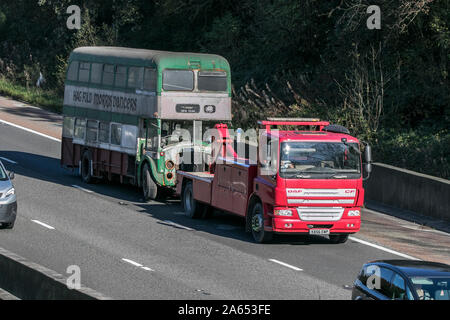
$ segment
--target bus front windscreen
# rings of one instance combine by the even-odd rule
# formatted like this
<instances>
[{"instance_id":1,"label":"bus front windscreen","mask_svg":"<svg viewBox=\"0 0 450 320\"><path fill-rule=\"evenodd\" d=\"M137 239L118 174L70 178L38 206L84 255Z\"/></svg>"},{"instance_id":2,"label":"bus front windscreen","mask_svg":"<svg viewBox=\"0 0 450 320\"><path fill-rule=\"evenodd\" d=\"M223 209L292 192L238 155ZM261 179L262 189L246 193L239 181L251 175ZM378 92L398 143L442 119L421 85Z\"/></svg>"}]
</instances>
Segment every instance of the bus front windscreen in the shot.
<instances>
[{"instance_id":1,"label":"bus front windscreen","mask_svg":"<svg viewBox=\"0 0 450 320\"><path fill-rule=\"evenodd\" d=\"M312 142L284 142L281 144L280 163L280 176L283 178L294 179L298 178L311 179L337 179L341 178L356 179L361 176L360 153L358 143Z\"/></svg>"},{"instance_id":2,"label":"bus front windscreen","mask_svg":"<svg viewBox=\"0 0 450 320\"><path fill-rule=\"evenodd\" d=\"M193 91L194 87L194 72L189 70L164 70L163 75L163 89L166 91Z\"/></svg>"},{"instance_id":3,"label":"bus front windscreen","mask_svg":"<svg viewBox=\"0 0 450 320\"><path fill-rule=\"evenodd\" d=\"M202 71L198 73L198 90L200 91L223 92L227 91L228 86L227 83L227 76L226 72L214 71L216 72L210 71Z\"/></svg>"}]
</instances>

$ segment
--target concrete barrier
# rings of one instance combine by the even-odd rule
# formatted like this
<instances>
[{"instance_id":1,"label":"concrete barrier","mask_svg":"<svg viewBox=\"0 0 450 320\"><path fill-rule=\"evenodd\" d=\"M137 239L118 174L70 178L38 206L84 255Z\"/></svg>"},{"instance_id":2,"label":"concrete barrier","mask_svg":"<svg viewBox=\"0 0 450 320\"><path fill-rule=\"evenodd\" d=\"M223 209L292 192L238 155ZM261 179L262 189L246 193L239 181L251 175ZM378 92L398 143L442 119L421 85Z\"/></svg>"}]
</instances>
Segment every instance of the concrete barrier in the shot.
<instances>
[{"instance_id":1,"label":"concrete barrier","mask_svg":"<svg viewBox=\"0 0 450 320\"><path fill-rule=\"evenodd\" d=\"M445 179L435 177L380 163L375 163L370 178L364 182L365 192L365 199L374 201L402 209L407 210L442 220L450 221L450 181Z\"/></svg>"},{"instance_id":2,"label":"concrete barrier","mask_svg":"<svg viewBox=\"0 0 450 320\"><path fill-rule=\"evenodd\" d=\"M66 279L61 275L51 270L37 264L32 263L21 257L0 247L0 287L20 299L31 300L104 300L108 298L97 292L91 289L84 287L78 290L68 288L66 284Z\"/></svg>"}]
</instances>

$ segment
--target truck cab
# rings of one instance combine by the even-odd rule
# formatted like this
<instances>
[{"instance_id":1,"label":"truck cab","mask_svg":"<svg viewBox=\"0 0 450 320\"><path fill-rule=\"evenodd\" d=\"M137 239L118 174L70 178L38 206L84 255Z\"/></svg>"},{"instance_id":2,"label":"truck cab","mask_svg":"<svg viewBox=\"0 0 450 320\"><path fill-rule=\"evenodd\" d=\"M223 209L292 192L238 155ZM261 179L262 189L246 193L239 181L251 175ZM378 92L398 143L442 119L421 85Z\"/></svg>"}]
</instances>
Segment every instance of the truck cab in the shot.
<instances>
[{"instance_id":1,"label":"truck cab","mask_svg":"<svg viewBox=\"0 0 450 320\"><path fill-rule=\"evenodd\" d=\"M332 243L344 243L349 235L359 231L361 222L361 207L364 202L362 156L359 140L349 134L348 130L340 126L331 125L327 122L316 119L269 119L265 121L259 121L260 129L256 160L240 158L232 149L226 130L222 129L222 137L223 151L215 157L216 162L210 171L197 176L180 173L176 191L182 196L184 206L198 210L212 207L245 217L247 231L251 232L258 243L270 241L274 233L293 234L328 235ZM367 145L365 154L366 170L370 173L370 147ZM188 180L191 198L187 200L183 188L187 183L184 179ZM296 126L295 130L281 130L277 127L290 128Z\"/></svg>"}]
</instances>

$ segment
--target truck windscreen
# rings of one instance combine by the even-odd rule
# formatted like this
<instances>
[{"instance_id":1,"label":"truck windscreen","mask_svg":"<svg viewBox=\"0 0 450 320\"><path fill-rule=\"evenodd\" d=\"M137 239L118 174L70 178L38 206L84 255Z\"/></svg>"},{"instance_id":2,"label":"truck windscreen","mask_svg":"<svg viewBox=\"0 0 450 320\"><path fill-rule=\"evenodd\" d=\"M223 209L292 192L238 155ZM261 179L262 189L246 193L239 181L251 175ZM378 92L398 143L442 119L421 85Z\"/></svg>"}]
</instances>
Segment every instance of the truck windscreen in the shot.
<instances>
[{"instance_id":1,"label":"truck windscreen","mask_svg":"<svg viewBox=\"0 0 450 320\"><path fill-rule=\"evenodd\" d=\"M279 173L282 178L295 179L358 179L361 175L361 167L359 145L355 143L321 142L283 142L281 145L280 162L280 169Z\"/></svg>"}]
</instances>

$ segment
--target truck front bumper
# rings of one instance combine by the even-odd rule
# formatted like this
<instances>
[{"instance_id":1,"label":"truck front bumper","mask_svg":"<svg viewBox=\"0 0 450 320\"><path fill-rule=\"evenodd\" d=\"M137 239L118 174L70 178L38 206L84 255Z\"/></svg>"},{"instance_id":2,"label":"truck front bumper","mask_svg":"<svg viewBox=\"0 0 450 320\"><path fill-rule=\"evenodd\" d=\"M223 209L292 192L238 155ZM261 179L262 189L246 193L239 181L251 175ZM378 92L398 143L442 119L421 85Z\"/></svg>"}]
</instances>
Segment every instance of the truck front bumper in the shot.
<instances>
[{"instance_id":1,"label":"truck front bumper","mask_svg":"<svg viewBox=\"0 0 450 320\"><path fill-rule=\"evenodd\" d=\"M298 216L284 217L272 216L272 231L276 233L290 233L309 234L310 229L329 229L331 234L350 234L359 232L361 223L361 216L356 216L350 217L346 215L349 210L355 210L360 208L350 208L345 210L343 216L338 221L307 221L301 220Z\"/></svg>"}]
</instances>

